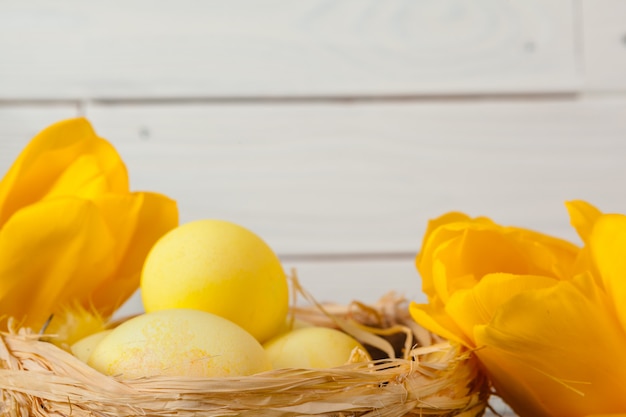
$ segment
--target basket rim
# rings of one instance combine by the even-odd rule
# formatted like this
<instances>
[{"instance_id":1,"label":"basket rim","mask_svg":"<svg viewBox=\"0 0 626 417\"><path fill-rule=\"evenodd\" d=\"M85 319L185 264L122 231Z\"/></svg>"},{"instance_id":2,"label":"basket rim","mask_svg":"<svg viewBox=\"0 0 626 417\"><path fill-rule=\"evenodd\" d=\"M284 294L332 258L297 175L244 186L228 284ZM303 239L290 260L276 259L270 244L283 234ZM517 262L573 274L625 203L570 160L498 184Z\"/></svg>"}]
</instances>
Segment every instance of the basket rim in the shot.
<instances>
[{"instance_id":1,"label":"basket rim","mask_svg":"<svg viewBox=\"0 0 626 417\"><path fill-rule=\"evenodd\" d=\"M290 369L272 370L244 377L215 377L211 378L152 376L129 380L119 376L106 376L91 368L70 353L44 340L43 336L26 328L12 328L0 334L0 415L8 410L17 410L17 415L53 416L58 415L118 417L124 415L149 415L157 417L186 416L258 415L294 416L299 415L366 415L370 413L393 417L405 415L480 415L484 412L489 394L488 382L483 378L473 352L458 344L432 337L431 344L412 348L407 357L365 361L324 369ZM354 314L354 306L332 303L325 306L329 311L318 312L322 322L343 326L346 315L352 320L363 317ZM406 311L398 308L403 298L389 295L383 303L367 307L386 314L388 319L406 320ZM310 308L319 310L321 304L315 304ZM292 311L311 311L304 307Z\"/></svg>"}]
</instances>

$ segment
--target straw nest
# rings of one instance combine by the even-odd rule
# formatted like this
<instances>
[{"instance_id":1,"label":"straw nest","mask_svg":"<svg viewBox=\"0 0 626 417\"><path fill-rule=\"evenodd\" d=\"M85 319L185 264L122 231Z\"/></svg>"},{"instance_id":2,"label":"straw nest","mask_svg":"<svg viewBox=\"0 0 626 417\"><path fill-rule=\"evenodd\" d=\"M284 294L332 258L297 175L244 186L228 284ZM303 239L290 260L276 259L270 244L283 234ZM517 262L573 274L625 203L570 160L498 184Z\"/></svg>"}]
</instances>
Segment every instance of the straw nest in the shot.
<instances>
[{"instance_id":1,"label":"straw nest","mask_svg":"<svg viewBox=\"0 0 626 417\"><path fill-rule=\"evenodd\" d=\"M228 378L192 378L156 376L129 380L100 374L67 352L44 340L41 336L27 329L14 329L0 334L0 416L94 416L109 417L132 416L180 417L195 416L406 416L481 416L484 412L489 394L488 384L481 374L471 353L438 338L416 325L407 313L407 300L389 293L372 306L356 302L347 305L319 304L314 301L305 307L292 307L292 317L331 327L340 328L361 340L371 353L372 361L359 361L359 352L354 352L351 363L331 369L281 369L246 377Z\"/></svg>"}]
</instances>

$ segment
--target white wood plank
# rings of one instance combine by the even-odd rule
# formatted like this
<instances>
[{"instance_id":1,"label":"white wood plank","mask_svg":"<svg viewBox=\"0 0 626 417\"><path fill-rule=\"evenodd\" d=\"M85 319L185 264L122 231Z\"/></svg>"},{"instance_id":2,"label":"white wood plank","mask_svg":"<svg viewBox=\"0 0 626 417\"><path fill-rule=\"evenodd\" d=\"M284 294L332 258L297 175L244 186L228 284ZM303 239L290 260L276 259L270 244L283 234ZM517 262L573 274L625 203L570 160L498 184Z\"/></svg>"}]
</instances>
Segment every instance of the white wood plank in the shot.
<instances>
[{"instance_id":1,"label":"white wood plank","mask_svg":"<svg viewBox=\"0 0 626 417\"><path fill-rule=\"evenodd\" d=\"M128 98L274 96L458 94L516 92L559 92L576 90L580 80L577 72L573 0L472 0L419 1L305 0L296 2L283 0L237 0L227 1L182 0L175 2L146 0L94 2L64 0L51 3L45 0L9 1L0 3L0 99L67 98Z\"/></svg>"},{"instance_id":2,"label":"white wood plank","mask_svg":"<svg viewBox=\"0 0 626 417\"><path fill-rule=\"evenodd\" d=\"M182 222L214 216L242 223L264 237L280 255L327 253L389 253L412 254L418 250L427 220L450 210L460 210L472 215L487 215L502 223L523 226L575 240L562 203L569 199L586 199L607 211L626 211L626 196L617 189L626 174L626 101L622 100L592 100L411 103L395 104L236 105L228 106L195 105L183 106L91 106L86 113L99 133L113 142L127 162L133 188L164 192L179 201Z\"/></svg>"},{"instance_id":3,"label":"white wood plank","mask_svg":"<svg viewBox=\"0 0 626 417\"><path fill-rule=\"evenodd\" d=\"M46 127L51 124L61 120L77 116L77 106L68 105L42 106L0 106L0 176L4 174L27 143L38 133Z\"/></svg>"},{"instance_id":4,"label":"white wood plank","mask_svg":"<svg viewBox=\"0 0 626 417\"><path fill-rule=\"evenodd\" d=\"M626 2L622 0L582 0L583 46L585 91L614 92L626 92Z\"/></svg>"}]
</instances>

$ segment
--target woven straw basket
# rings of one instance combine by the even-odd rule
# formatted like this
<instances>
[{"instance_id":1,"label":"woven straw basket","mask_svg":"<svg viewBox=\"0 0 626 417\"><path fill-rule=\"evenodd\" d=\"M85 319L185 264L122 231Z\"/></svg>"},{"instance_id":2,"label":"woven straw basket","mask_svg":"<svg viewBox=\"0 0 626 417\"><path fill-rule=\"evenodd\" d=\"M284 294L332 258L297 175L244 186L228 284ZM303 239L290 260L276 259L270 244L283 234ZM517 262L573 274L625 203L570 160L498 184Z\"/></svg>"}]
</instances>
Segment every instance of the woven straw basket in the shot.
<instances>
[{"instance_id":1,"label":"woven straw basket","mask_svg":"<svg viewBox=\"0 0 626 417\"><path fill-rule=\"evenodd\" d=\"M484 412L489 394L488 382L482 377L472 354L438 338L416 325L408 314L408 301L389 293L372 306L356 302L346 306L312 303L305 307L291 307L292 316L320 325L342 329L361 340L371 351L372 361L358 361L359 352L354 352L352 361L343 366L327 369L281 369L246 377L228 378L190 378L157 376L129 380L102 375L70 354L27 329L16 329L0 335L0 416L95 416L110 417L133 416L179 417L196 416L429 416L481 416Z\"/></svg>"}]
</instances>

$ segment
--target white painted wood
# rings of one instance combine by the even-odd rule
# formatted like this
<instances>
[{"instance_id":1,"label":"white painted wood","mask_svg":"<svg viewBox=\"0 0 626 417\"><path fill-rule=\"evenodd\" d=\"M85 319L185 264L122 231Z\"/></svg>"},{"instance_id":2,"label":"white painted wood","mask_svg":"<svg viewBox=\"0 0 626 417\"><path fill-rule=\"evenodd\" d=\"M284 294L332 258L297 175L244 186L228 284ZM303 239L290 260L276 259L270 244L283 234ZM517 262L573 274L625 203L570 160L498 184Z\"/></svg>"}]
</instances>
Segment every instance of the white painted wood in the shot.
<instances>
[{"instance_id":1,"label":"white painted wood","mask_svg":"<svg viewBox=\"0 0 626 417\"><path fill-rule=\"evenodd\" d=\"M284 0L236 0L228 1L182 0L174 2L147 0L92 2L65 0L50 2L46 0L4 0L0 8L0 99L67 98L124 98L359 95L467 94L479 93L576 91L580 81L576 65L573 0L450 0L428 1L398 0L304 0L295 2Z\"/></svg>"},{"instance_id":2,"label":"white painted wood","mask_svg":"<svg viewBox=\"0 0 626 417\"><path fill-rule=\"evenodd\" d=\"M77 107L70 105L57 105L53 106L0 106L0 176L3 176L18 155L27 143L40 131L51 124L64 119L77 116Z\"/></svg>"},{"instance_id":3,"label":"white painted wood","mask_svg":"<svg viewBox=\"0 0 626 417\"><path fill-rule=\"evenodd\" d=\"M582 0L583 55L584 59L583 66L586 91L615 92L626 92L626 2L622 0Z\"/></svg>"},{"instance_id":4,"label":"white painted wood","mask_svg":"<svg viewBox=\"0 0 626 417\"><path fill-rule=\"evenodd\" d=\"M163 192L179 201L182 222L209 217L225 218L243 224L263 236L280 255L322 253L391 253L412 254L418 250L427 220L451 210L460 210L472 215L487 215L502 223L529 227L575 240L562 202L572 199L586 199L607 211L625 211L626 197L618 188L626 173L626 100L593 100L469 102L382 104L237 105L227 106L196 105L182 106L91 106L86 113L99 133L113 142L127 162L133 188Z\"/></svg>"}]
</instances>

